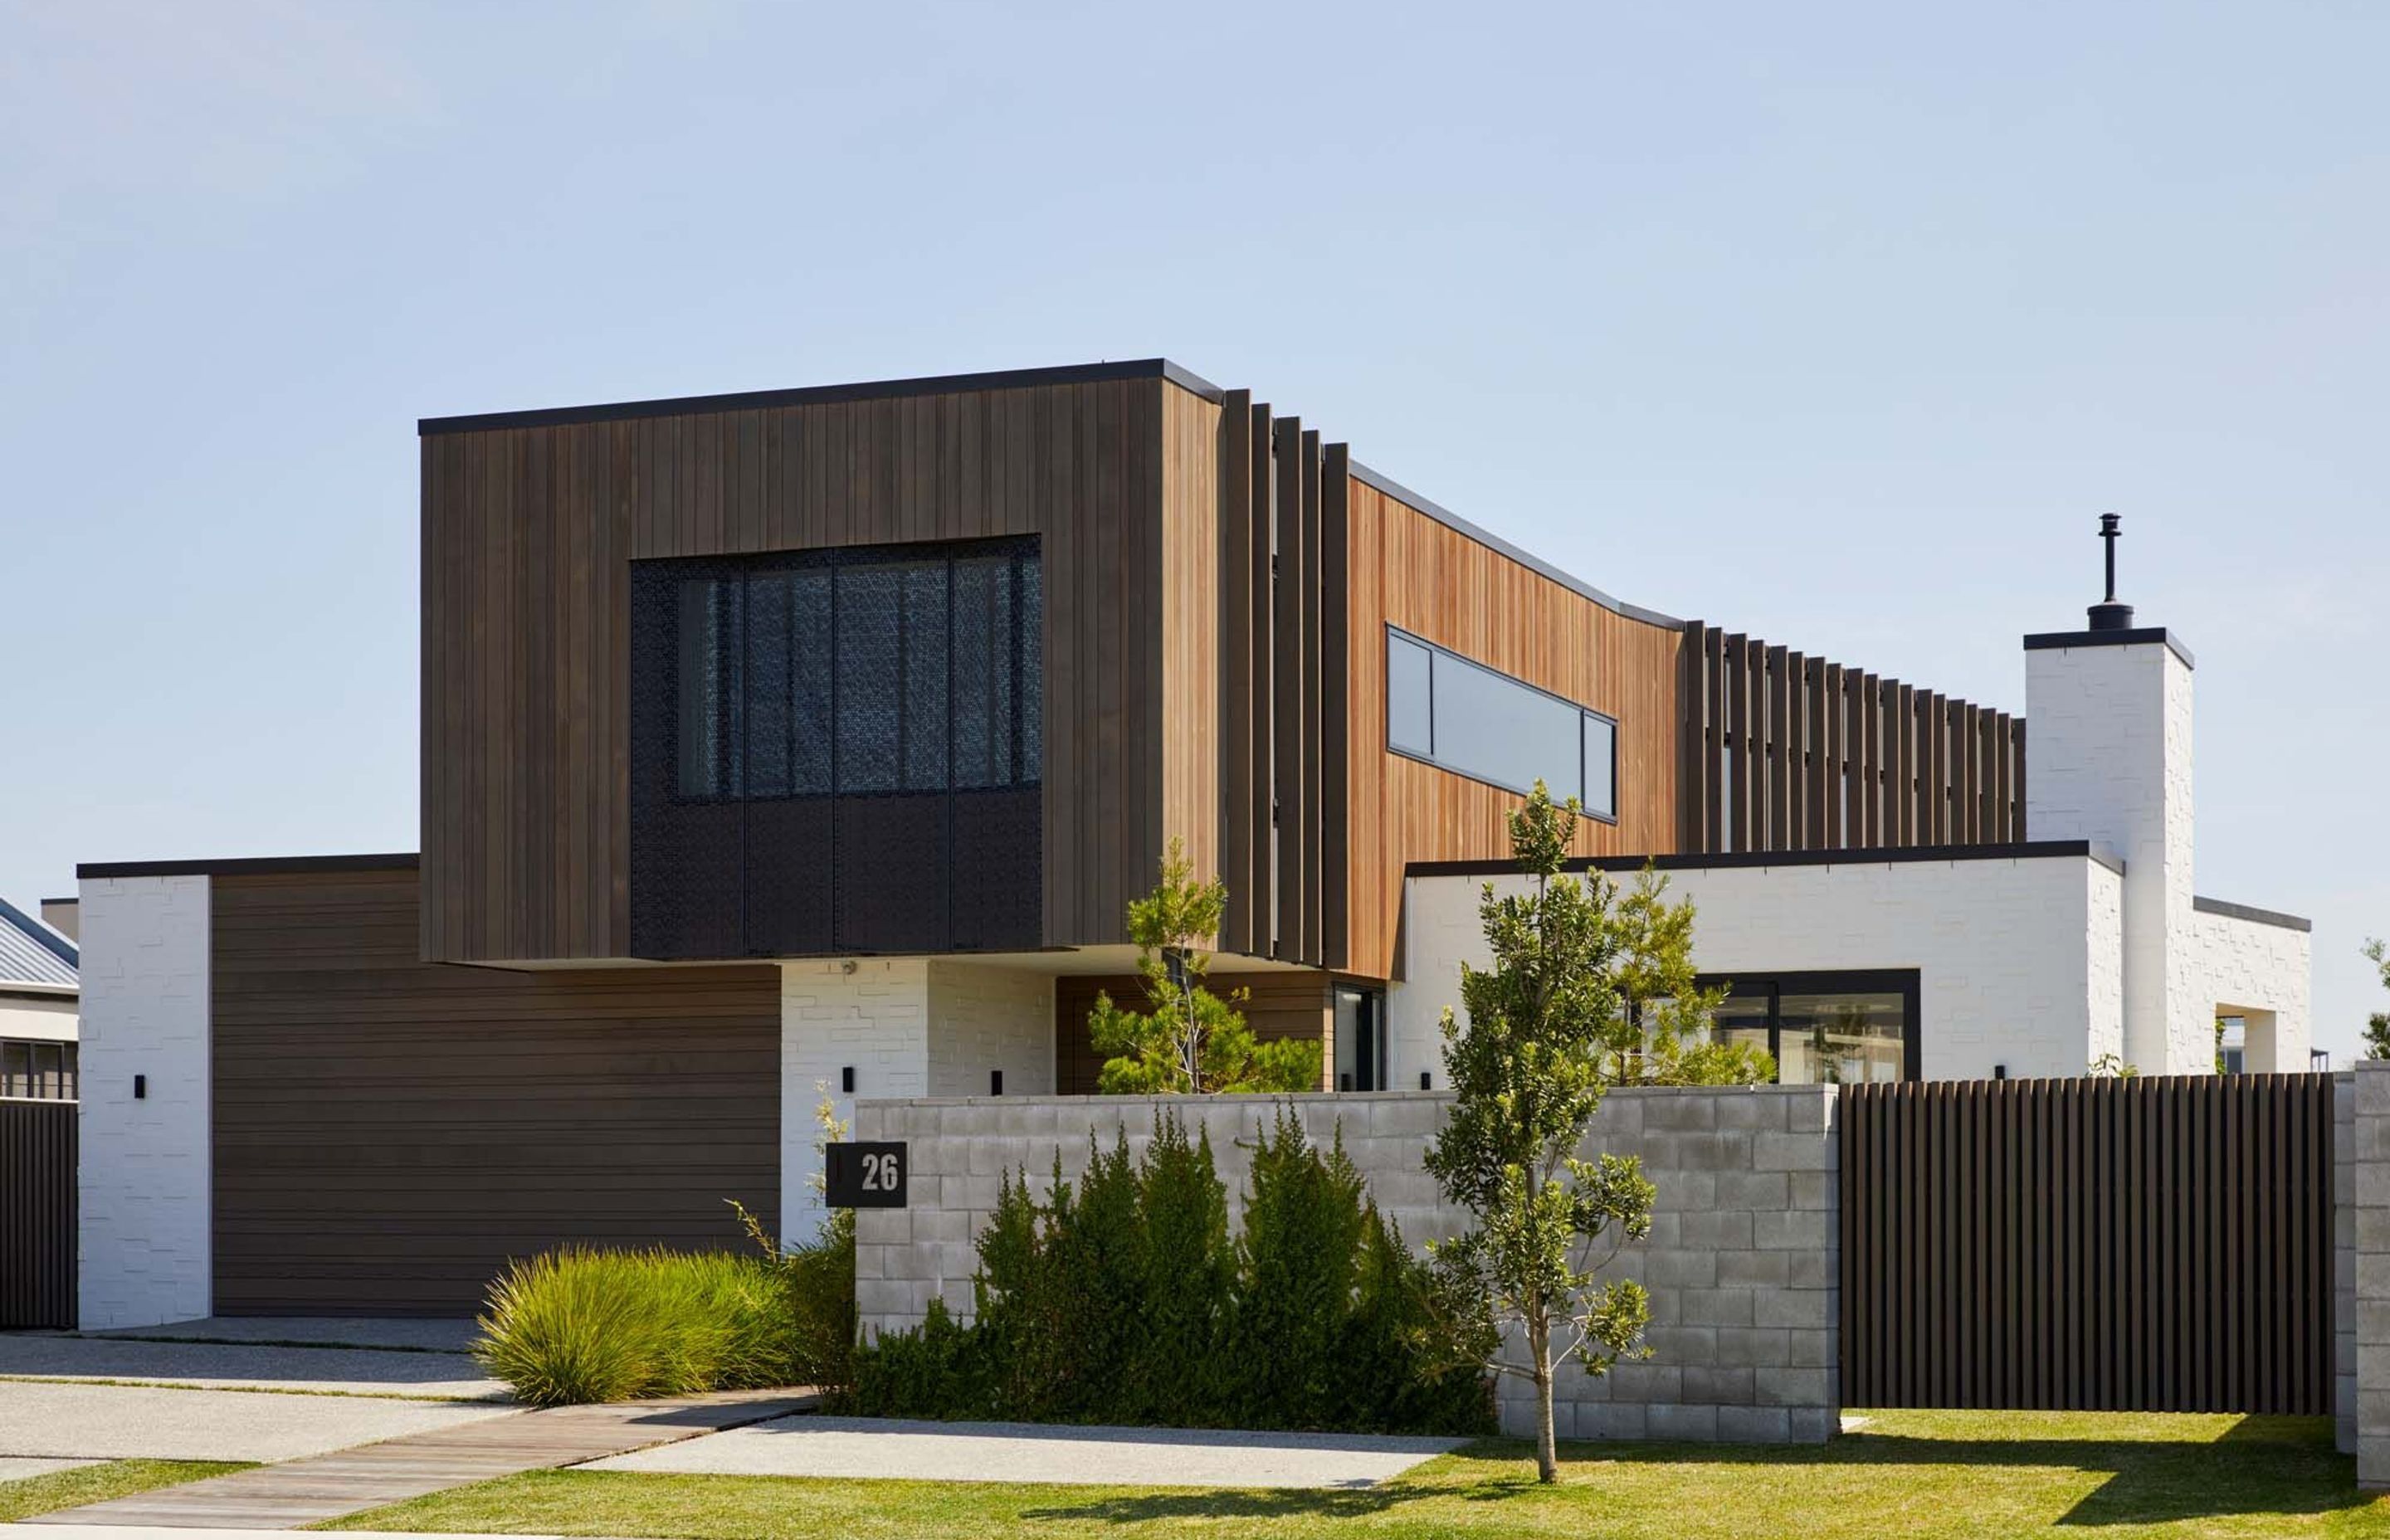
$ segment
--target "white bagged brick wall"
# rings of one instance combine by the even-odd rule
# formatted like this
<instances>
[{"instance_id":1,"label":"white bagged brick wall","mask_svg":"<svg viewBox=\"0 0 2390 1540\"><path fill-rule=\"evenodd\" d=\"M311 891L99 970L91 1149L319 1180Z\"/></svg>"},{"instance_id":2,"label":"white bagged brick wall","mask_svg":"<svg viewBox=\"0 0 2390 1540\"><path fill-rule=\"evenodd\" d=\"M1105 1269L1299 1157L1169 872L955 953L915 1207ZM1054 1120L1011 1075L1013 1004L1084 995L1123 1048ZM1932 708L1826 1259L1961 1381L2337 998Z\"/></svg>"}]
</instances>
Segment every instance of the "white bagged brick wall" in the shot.
<instances>
[{"instance_id":1,"label":"white bagged brick wall","mask_svg":"<svg viewBox=\"0 0 2390 1540\"><path fill-rule=\"evenodd\" d=\"M1594 1378L1572 1367L1557 1388L1556 1418L1561 1438L1820 1443L1838 1425L1839 1153L1831 1088L1763 1086L1751 1088L1621 1091L1608 1097L1585 1150L1638 1155L1658 1192L1651 1237L1621 1251L1615 1273L1641 1280L1651 1295L1651 1358ZM993 1213L1002 1174L1024 1170L1042 1191L1059 1155L1066 1179L1085 1169L1091 1134L1108 1148L1122 1133L1140 1155L1163 1110L1208 1133L1236 1222L1254 1136L1279 1108L1291 1106L1318 1143L1342 1136L1373 1198L1413 1245L1453 1234L1461 1216L1444 1204L1420 1159L1450 1100L1444 1093L1261 1097L1017 1097L857 1102L854 1137L906 1141L910 1158L908 1208L857 1211L857 1303L867 1334L917 1326L933 1297L969 1317L977 1233ZM1503 1425L1514 1432L1529 1427L1528 1387L1506 1377L1500 1388Z\"/></svg>"},{"instance_id":2,"label":"white bagged brick wall","mask_svg":"<svg viewBox=\"0 0 2390 1540\"><path fill-rule=\"evenodd\" d=\"M210 883L205 876L89 879L81 883L82 944L79 1203L80 1326L88 1329L161 1325L210 1315L212 1286L211 1096Z\"/></svg>"}]
</instances>

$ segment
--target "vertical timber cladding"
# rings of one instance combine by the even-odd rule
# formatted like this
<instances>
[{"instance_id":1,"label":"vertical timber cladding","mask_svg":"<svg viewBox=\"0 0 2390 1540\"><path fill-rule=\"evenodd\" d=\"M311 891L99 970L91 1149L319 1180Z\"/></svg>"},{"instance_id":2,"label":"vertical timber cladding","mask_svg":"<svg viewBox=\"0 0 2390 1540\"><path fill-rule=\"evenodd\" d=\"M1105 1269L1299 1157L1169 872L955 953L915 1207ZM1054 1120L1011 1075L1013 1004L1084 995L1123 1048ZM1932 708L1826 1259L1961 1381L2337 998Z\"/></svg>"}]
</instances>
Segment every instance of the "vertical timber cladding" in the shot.
<instances>
[{"instance_id":1,"label":"vertical timber cladding","mask_svg":"<svg viewBox=\"0 0 2390 1540\"><path fill-rule=\"evenodd\" d=\"M1685 626L1679 756L1683 786L1677 840L1688 853L1756 852L2002 843L2025 840L2025 722L2008 714L1690 621Z\"/></svg>"},{"instance_id":2,"label":"vertical timber cladding","mask_svg":"<svg viewBox=\"0 0 2390 1540\"><path fill-rule=\"evenodd\" d=\"M45 1328L71 1329L77 1325L78 1171L79 1103L71 1100L0 1099L0 1329Z\"/></svg>"},{"instance_id":3,"label":"vertical timber cladding","mask_svg":"<svg viewBox=\"0 0 2390 1540\"><path fill-rule=\"evenodd\" d=\"M379 870L219 875L212 880L214 1302L221 1314L470 1314L505 1262L566 1242L732 1250L745 1245L726 1199L774 1214L779 1192L778 969L768 965L516 971L419 962L417 871Z\"/></svg>"},{"instance_id":4,"label":"vertical timber cladding","mask_svg":"<svg viewBox=\"0 0 2390 1540\"><path fill-rule=\"evenodd\" d=\"M453 962L629 956L629 563L635 559L1038 535L1044 563L1046 726L1042 798L1043 935L1047 945L1122 940L1125 902L1150 885L1166 828L1186 835L1194 859L1216 858L1217 766L1207 746L1176 745L1160 730L1166 703L1215 699L1209 615L1215 605L1219 404L1155 362L970 381L893 385L430 422L423 426L423 890L421 956Z\"/></svg>"},{"instance_id":5,"label":"vertical timber cladding","mask_svg":"<svg viewBox=\"0 0 2390 1540\"><path fill-rule=\"evenodd\" d=\"M1507 816L1522 801L1510 791L1387 751L1385 630L1389 624L1616 720L1617 821L1580 820L1572 853L1579 855L1667 853L1679 847L1681 631L1609 608L1417 507L1366 476L1348 473L1343 482L1341 614L1330 618L1342 641L1339 725L1343 752L1342 822L1346 838L1344 860L1329 867L1328 879L1340 884L1347 947L1334 966L1368 977L1391 978L1395 966L1405 866L1411 861L1504 858L1509 853Z\"/></svg>"},{"instance_id":6,"label":"vertical timber cladding","mask_svg":"<svg viewBox=\"0 0 2390 1540\"><path fill-rule=\"evenodd\" d=\"M2328 1074L1882 1084L1842 1088L1842 1400L1852 1406L2324 1414L2333 1411L2332 1078Z\"/></svg>"}]
</instances>

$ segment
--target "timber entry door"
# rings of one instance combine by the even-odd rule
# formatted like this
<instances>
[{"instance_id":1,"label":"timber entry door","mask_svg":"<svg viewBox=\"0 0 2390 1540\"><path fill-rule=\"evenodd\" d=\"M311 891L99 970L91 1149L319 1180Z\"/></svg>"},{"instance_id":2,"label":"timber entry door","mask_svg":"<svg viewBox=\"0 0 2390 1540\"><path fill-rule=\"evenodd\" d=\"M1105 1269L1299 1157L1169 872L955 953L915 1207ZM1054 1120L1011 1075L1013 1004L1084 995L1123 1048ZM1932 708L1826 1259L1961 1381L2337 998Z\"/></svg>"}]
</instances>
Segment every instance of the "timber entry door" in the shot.
<instances>
[{"instance_id":1,"label":"timber entry door","mask_svg":"<svg viewBox=\"0 0 2390 1540\"><path fill-rule=\"evenodd\" d=\"M2332 1076L2298 1074L1869 1084L1841 1090L1841 1398L1847 1406L2331 1414L2333 1408Z\"/></svg>"}]
</instances>

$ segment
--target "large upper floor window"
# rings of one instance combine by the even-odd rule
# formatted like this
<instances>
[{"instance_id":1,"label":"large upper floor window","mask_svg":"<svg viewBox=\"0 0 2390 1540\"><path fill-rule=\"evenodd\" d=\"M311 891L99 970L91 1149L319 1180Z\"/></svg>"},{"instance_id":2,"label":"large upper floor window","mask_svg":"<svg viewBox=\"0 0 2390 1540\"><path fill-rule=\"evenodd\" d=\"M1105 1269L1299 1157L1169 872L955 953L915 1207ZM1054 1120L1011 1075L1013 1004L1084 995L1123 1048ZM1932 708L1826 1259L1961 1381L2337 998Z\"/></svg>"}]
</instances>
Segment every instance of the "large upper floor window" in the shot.
<instances>
[{"instance_id":1,"label":"large upper floor window","mask_svg":"<svg viewBox=\"0 0 2390 1540\"><path fill-rule=\"evenodd\" d=\"M882 553L827 551L774 558L763 569L675 579L675 780L679 798L705 800L909 793L1036 785L1041 757L1040 575L1036 551L1015 545L894 559Z\"/></svg>"},{"instance_id":2,"label":"large upper floor window","mask_svg":"<svg viewBox=\"0 0 2390 1540\"><path fill-rule=\"evenodd\" d=\"M1027 538L638 561L632 568L630 674L630 918L633 953L655 959L1022 949L1042 942L1042 590L1037 540Z\"/></svg>"},{"instance_id":3,"label":"large upper floor window","mask_svg":"<svg viewBox=\"0 0 2390 1540\"><path fill-rule=\"evenodd\" d=\"M1389 750L1525 795L1540 778L1556 800L1576 795L1587 815L1612 822L1616 818L1615 722L1611 718L1506 675L1390 626L1387 631L1387 719Z\"/></svg>"}]
</instances>

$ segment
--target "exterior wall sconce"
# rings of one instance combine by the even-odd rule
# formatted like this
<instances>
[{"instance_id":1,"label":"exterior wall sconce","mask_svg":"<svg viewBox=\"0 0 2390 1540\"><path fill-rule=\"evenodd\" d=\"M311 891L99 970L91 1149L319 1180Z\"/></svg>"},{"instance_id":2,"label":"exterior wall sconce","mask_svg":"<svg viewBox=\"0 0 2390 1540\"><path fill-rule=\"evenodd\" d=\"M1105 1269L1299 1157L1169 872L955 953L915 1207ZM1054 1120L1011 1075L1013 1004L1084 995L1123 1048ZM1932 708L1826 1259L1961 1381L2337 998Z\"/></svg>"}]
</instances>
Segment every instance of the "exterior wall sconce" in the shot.
<instances>
[{"instance_id":1,"label":"exterior wall sconce","mask_svg":"<svg viewBox=\"0 0 2390 1540\"><path fill-rule=\"evenodd\" d=\"M845 1066L841 1069L841 1087L843 1094L852 1095L855 1089L855 1069L852 1066Z\"/></svg>"},{"instance_id":2,"label":"exterior wall sconce","mask_svg":"<svg viewBox=\"0 0 2390 1540\"><path fill-rule=\"evenodd\" d=\"M1000 1097L1004 1094L1004 1072L1000 1068L990 1071L990 1096Z\"/></svg>"}]
</instances>

